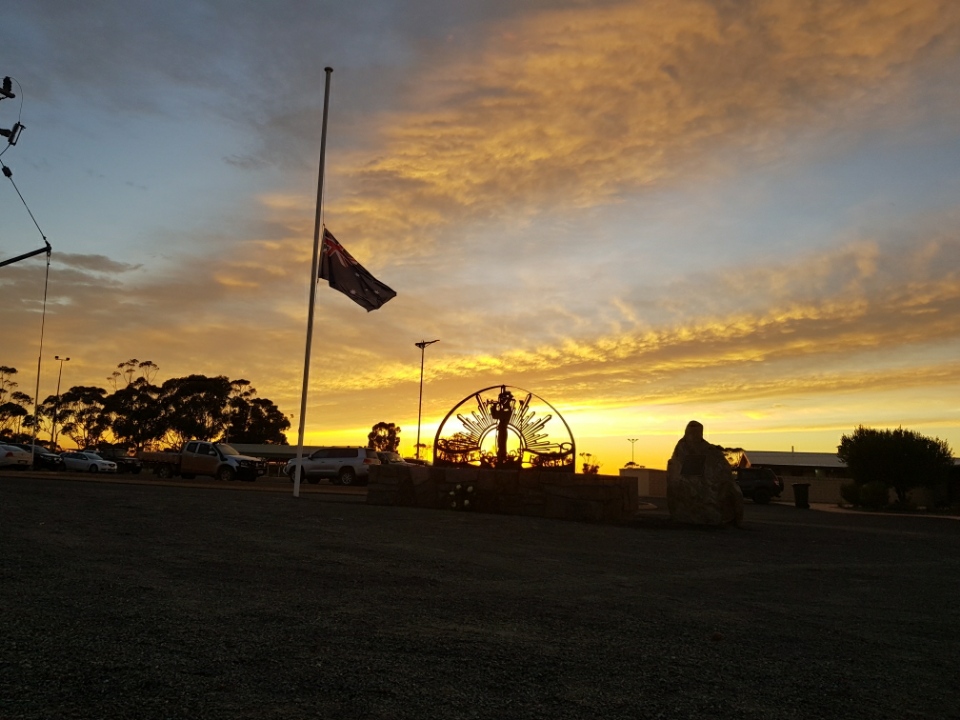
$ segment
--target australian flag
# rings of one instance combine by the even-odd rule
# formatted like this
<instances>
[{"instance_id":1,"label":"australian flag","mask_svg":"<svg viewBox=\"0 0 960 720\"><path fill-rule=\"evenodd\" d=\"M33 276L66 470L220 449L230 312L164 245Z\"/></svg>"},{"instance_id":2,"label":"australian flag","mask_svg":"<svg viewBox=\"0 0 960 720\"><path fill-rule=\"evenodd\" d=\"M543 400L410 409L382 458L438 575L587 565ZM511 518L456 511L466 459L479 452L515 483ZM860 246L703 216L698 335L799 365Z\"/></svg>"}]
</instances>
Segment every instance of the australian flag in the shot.
<instances>
[{"instance_id":1,"label":"australian flag","mask_svg":"<svg viewBox=\"0 0 960 720\"><path fill-rule=\"evenodd\" d=\"M319 277L328 280L331 287L343 293L355 302L365 308L368 312L378 308L391 299L396 296L396 292L376 279L351 256L324 226L320 262Z\"/></svg>"}]
</instances>

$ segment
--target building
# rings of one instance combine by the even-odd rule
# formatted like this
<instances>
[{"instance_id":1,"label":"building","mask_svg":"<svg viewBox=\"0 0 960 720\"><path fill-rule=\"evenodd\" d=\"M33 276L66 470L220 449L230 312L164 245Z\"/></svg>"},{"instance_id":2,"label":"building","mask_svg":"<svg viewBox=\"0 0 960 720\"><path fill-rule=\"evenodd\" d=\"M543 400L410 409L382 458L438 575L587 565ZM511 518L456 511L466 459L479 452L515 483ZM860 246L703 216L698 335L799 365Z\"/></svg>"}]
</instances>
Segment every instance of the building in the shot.
<instances>
[{"instance_id":1,"label":"building","mask_svg":"<svg viewBox=\"0 0 960 720\"><path fill-rule=\"evenodd\" d=\"M761 451L745 450L744 454L750 467L767 467L786 480L792 477L817 478L849 478L849 474L846 466L839 458L836 453L779 451Z\"/></svg>"}]
</instances>

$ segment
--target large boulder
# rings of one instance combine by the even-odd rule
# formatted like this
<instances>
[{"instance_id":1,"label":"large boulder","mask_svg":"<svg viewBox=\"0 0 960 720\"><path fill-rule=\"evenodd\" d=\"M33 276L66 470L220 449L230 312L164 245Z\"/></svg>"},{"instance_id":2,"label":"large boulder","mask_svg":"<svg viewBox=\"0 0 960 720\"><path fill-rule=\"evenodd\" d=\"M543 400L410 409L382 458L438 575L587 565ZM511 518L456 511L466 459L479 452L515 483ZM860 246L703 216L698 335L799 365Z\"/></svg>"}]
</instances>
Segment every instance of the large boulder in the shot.
<instances>
[{"instance_id":1,"label":"large boulder","mask_svg":"<svg viewBox=\"0 0 960 720\"><path fill-rule=\"evenodd\" d=\"M683 438L678 441L667 468L667 501L671 518L678 522L716 526L730 524L741 526L743 517L743 494L733 478L731 468L721 447L707 442L703 436L703 425L696 421L689 421Z\"/></svg>"}]
</instances>

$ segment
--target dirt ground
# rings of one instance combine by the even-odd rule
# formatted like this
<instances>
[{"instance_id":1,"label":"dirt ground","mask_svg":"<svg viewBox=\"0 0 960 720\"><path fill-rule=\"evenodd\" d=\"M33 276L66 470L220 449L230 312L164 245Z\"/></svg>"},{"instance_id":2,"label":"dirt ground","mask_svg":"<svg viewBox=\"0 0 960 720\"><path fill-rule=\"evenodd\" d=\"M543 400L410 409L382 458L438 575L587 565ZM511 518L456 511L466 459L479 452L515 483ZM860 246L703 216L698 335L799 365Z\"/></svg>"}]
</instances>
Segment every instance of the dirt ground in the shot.
<instances>
[{"instance_id":1,"label":"dirt ground","mask_svg":"<svg viewBox=\"0 0 960 720\"><path fill-rule=\"evenodd\" d=\"M476 514L365 506L360 496L312 493L295 500L285 488L269 491L97 483L11 474L0 477L0 719L165 718L829 718L960 718L960 521L948 519L870 516L747 504L745 529L712 530L675 526L660 508L641 511L633 522L615 526Z\"/></svg>"}]
</instances>

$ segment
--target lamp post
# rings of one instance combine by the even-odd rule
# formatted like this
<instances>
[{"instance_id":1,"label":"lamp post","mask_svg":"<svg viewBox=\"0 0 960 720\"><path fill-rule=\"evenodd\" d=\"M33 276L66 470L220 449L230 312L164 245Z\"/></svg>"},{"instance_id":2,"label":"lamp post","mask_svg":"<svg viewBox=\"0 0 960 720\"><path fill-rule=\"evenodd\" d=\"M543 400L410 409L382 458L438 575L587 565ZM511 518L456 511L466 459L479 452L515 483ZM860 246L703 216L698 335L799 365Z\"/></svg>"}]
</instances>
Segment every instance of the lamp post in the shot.
<instances>
[{"instance_id":1,"label":"lamp post","mask_svg":"<svg viewBox=\"0 0 960 720\"><path fill-rule=\"evenodd\" d=\"M635 445L639 438L628 438L628 442L632 443L631 444L631 465L635 465L634 451Z\"/></svg>"},{"instance_id":2,"label":"lamp post","mask_svg":"<svg viewBox=\"0 0 960 720\"><path fill-rule=\"evenodd\" d=\"M424 364L425 347L439 341L439 339L435 340L427 341L423 340L414 344L421 349L421 362L420 385L419 393L418 416L417 436L416 447L416 459L420 460L420 433L421 425L422 403Z\"/></svg>"},{"instance_id":3,"label":"lamp post","mask_svg":"<svg viewBox=\"0 0 960 720\"><path fill-rule=\"evenodd\" d=\"M53 415L51 431L51 451L55 452L57 446L56 439L56 427L60 404L60 388L63 364L71 359L68 357L62 357L56 354L54 359L60 361L56 394L56 403Z\"/></svg>"}]
</instances>

